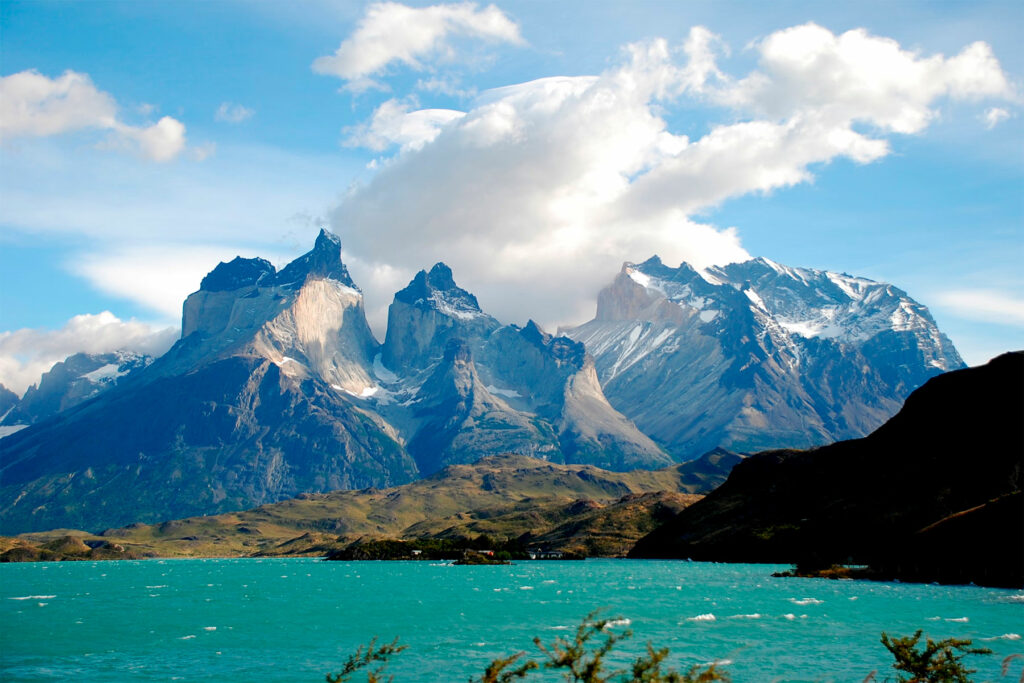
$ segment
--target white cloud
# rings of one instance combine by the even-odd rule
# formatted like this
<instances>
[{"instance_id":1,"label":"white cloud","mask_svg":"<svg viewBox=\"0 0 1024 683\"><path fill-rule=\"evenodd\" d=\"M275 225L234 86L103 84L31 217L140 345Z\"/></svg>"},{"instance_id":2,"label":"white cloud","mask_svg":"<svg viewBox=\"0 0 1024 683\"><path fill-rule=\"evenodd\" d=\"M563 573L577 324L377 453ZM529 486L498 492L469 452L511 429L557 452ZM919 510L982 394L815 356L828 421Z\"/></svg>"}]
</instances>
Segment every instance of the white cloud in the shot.
<instances>
[{"instance_id":1,"label":"white cloud","mask_svg":"<svg viewBox=\"0 0 1024 683\"><path fill-rule=\"evenodd\" d=\"M982 42L972 43L951 59L936 55L928 57L903 49L896 40L872 35L862 28L836 35L817 24L810 23L773 33L757 44L760 57L758 70L715 94L718 100L773 120L787 119L811 110L820 118L842 126L854 121L869 123L885 131L913 133L923 130L935 115L932 105L937 98L944 96L961 99L1011 95L1011 88L990 47Z\"/></svg>"},{"instance_id":2,"label":"white cloud","mask_svg":"<svg viewBox=\"0 0 1024 683\"><path fill-rule=\"evenodd\" d=\"M0 333L0 383L21 395L31 384L37 383L41 375L56 363L75 353L105 353L123 349L157 356L165 352L179 336L179 330L173 327L159 328L136 320L123 321L107 311L95 315L89 314L74 316L59 330L33 329L28 328Z\"/></svg>"},{"instance_id":3,"label":"white cloud","mask_svg":"<svg viewBox=\"0 0 1024 683\"><path fill-rule=\"evenodd\" d=\"M353 34L341 43L333 55L318 57L311 66L316 73L336 76L346 81L346 88L356 92L383 86L371 78L386 71L396 61L416 70L424 70L423 60L430 57L450 57L454 52L447 39L451 36L464 36L492 41L519 44L523 42L518 25L493 4L480 10L476 4L468 2L415 8L392 2L382 2L369 5Z\"/></svg>"},{"instance_id":4,"label":"white cloud","mask_svg":"<svg viewBox=\"0 0 1024 683\"><path fill-rule=\"evenodd\" d=\"M114 128L115 136L112 142L113 146L123 146L133 149L143 157L152 161L163 162L169 161L177 157L186 146L185 125L170 116L164 116L156 123L148 127L135 127L119 124Z\"/></svg>"},{"instance_id":5,"label":"white cloud","mask_svg":"<svg viewBox=\"0 0 1024 683\"><path fill-rule=\"evenodd\" d=\"M985 111L982 117L982 120L987 128L991 130L997 125L1011 117L1010 113L1007 109L996 107L991 107Z\"/></svg>"},{"instance_id":6,"label":"white cloud","mask_svg":"<svg viewBox=\"0 0 1024 683\"><path fill-rule=\"evenodd\" d=\"M392 99L383 103L375 110L370 122L353 128L350 132L345 144L352 146L361 146L377 151L382 151L392 145L398 145L404 150L416 150L436 138L444 126L466 115L462 112L443 109L429 109L410 111L411 106Z\"/></svg>"},{"instance_id":7,"label":"white cloud","mask_svg":"<svg viewBox=\"0 0 1024 683\"><path fill-rule=\"evenodd\" d=\"M289 257L256 249L232 246L159 244L161 245L133 245L116 247L105 251L86 254L67 264L68 270L87 279L94 287L114 296L130 299L164 315L169 320L179 319L182 311L182 303L189 294L197 290L203 277L221 261L229 261L236 256L251 257L260 256L281 265Z\"/></svg>"},{"instance_id":8,"label":"white cloud","mask_svg":"<svg viewBox=\"0 0 1024 683\"><path fill-rule=\"evenodd\" d=\"M672 265L684 259L698 266L747 259L736 232L698 223L692 217L731 197L783 188L812 179L814 166L839 158L870 164L891 151L885 134L918 132L930 121L939 98L1009 97L1007 81L987 45L975 43L953 58L925 57L901 49L896 42L855 30L838 36L820 27L809 25L778 32L757 43L761 56L757 70L740 79L721 72L715 57L725 46L707 30L697 26L679 51L660 39L627 46L624 63L598 76L554 77L482 92L463 115L412 110L392 99L349 139L375 149L394 144L400 148L368 183L351 191L334 211L331 222L342 237L369 300L390 300L396 272L405 278L440 259L453 267L456 277L502 320L520 322L532 314L548 324L578 322L592 314L593 297L625 260L643 259L655 253ZM728 105L741 117L694 140L670 130L664 116L683 100L686 105Z\"/></svg>"},{"instance_id":9,"label":"white cloud","mask_svg":"<svg viewBox=\"0 0 1024 683\"><path fill-rule=\"evenodd\" d=\"M5 139L20 137L45 137L89 129L109 131L109 138L101 144L102 147L128 149L150 160L162 162L175 158L186 146L185 125L171 117L164 116L157 123L147 126L132 126L118 119L116 102L110 95L97 89L87 74L68 71L53 80L32 69L0 78L0 138Z\"/></svg>"},{"instance_id":10,"label":"white cloud","mask_svg":"<svg viewBox=\"0 0 1024 683\"><path fill-rule=\"evenodd\" d=\"M244 105L227 102L223 102L218 108L215 113L215 120L220 122L233 123L240 123L252 117L255 113L253 109L242 106Z\"/></svg>"},{"instance_id":11,"label":"white cloud","mask_svg":"<svg viewBox=\"0 0 1024 683\"><path fill-rule=\"evenodd\" d=\"M938 304L953 311L958 316L971 320L1024 327L1024 298L1002 291L990 289L966 289L962 290L952 290L939 293L936 298Z\"/></svg>"}]
</instances>

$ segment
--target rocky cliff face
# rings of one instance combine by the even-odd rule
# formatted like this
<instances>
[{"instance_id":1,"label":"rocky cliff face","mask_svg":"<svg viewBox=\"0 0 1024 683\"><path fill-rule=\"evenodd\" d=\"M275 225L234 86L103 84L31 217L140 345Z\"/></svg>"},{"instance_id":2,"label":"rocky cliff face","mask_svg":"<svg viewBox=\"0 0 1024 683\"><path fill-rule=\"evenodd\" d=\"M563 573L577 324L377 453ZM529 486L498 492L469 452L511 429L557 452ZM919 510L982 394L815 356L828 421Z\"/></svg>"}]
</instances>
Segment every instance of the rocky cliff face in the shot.
<instances>
[{"instance_id":1,"label":"rocky cliff face","mask_svg":"<svg viewBox=\"0 0 1024 683\"><path fill-rule=\"evenodd\" d=\"M485 456L513 453L562 461L556 436L550 425L530 414L513 409L506 402L490 393L478 375L469 345L465 340L453 338L447 341L444 355L418 393L412 408L414 416L422 422L407 446L423 473L433 473L448 465L472 463Z\"/></svg>"},{"instance_id":2,"label":"rocky cliff face","mask_svg":"<svg viewBox=\"0 0 1024 683\"><path fill-rule=\"evenodd\" d=\"M397 373L408 374L427 368L441 359L449 339L460 339L474 342L484 338L500 326L497 320L481 311L475 296L456 285L450 268L443 263L436 263L429 272L420 270L407 287L397 293L389 309L387 333L382 351L382 361L387 368Z\"/></svg>"},{"instance_id":3,"label":"rocky cliff face","mask_svg":"<svg viewBox=\"0 0 1024 683\"><path fill-rule=\"evenodd\" d=\"M399 484L413 480L418 470L381 418L364 413L344 394L316 379L297 381L272 362L251 356L223 359L188 374L164 377L112 391L36 427L27 428L4 439L0 525L5 533L63 527L93 530L134 521L153 522L184 516L237 510L290 497L303 492Z\"/></svg>"},{"instance_id":4,"label":"rocky cliff face","mask_svg":"<svg viewBox=\"0 0 1024 683\"><path fill-rule=\"evenodd\" d=\"M608 403L597 380L593 364L582 345L567 338L550 336L531 320L525 327L501 324L480 310L475 296L457 286L449 268L440 262L428 272L420 271L406 288L397 293L389 311L389 323L378 375L387 391L371 399L381 405L381 411L410 435L409 448L425 475L447 464L473 462L482 455L504 452L533 455L559 462L591 464L616 470L661 467L672 463L666 454Z\"/></svg>"},{"instance_id":5,"label":"rocky cliff face","mask_svg":"<svg viewBox=\"0 0 1024 683\"><path fill-rule=\"evenodd\" d=\"M336 236L322 230L312 250L276 273L270 263L261 259L236 259L229 263L221 263L203 281L199 290L188 297L183 307L182 342L160 359L159 369L162 374L179 374L202 364L233 356L258 356L278 364L286 374L299 380L316 377L357 395L374 384L371 375L372 360L379 346L366 322L361 293L351 279L341 259L341 246Z\"/></svg>"},{"instance_id":6,"label":"rocky cliff face","mask_svg":"<svg viewBox=\"0 0 1024 683\"><path fill-rule=\"evenodd\" d=\"M895 413L909 393L934 375L965 366L950 342L937 328L927 309L891 285L813 269L789 268L763 258L698 272L686 264L668 268L655 257L641 264L626 263L614 282L600 293L595 320L565 332L594 355L598 376L610 402L679 459L691 458L719 445L744 452L779 447L806 447L865 435Z\"/></svg>"},{"instance_id":7,"label":"rocky cliff face","mask_svg":"<svg viewBox=\"0 0 1024 683\"><path fill-rule=\"evenodd\" d=\"M154 360L151 356L125 351L103 354L75 354L56 364L42 376L39 383L30 387L20 401L4 410L0 424L12 426L35 424L96 396L111 388L131 373L146 367Z\"/></svg>"}]
</instances>

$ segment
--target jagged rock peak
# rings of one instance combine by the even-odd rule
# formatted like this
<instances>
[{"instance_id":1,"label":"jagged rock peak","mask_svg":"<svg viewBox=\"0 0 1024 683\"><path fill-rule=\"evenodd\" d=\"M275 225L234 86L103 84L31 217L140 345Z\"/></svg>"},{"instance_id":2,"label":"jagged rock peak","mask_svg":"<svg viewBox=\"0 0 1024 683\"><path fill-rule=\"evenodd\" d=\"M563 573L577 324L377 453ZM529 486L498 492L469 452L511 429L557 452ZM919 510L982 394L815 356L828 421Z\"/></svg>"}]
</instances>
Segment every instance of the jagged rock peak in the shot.
<instances>
[{"instance_id":1,"label":"jagged rock peak","mask_svg":"<svg viewBox=\"0 0 1024 683\"><path fill-rule=\"evenodd\" d=\"M451 268L443 262L437 262L431 269L428 274L429 280L434 287L441 290L445 290L456 289L457 287L454 281Z\"/></svg>"},{"instance_id":2,"label":"jagged rock peak","mask_svg":"<svg viewBox=\"0 0 1024 683\"><path fill-rule=\"evenodd\" d=\"M275 279L275 284L286 287L300 286L311 276L335 280L346 286L358 290L341 258L341 242L338 236L322 228L312 250L294 260L282 269Z\"/></svg>"},{"instance_id":3,"label":"jagged rock peak","mask_svg":"<svg viewBox=\"0 0 1024 683\"><path fill-rule=\"evenodd\" d=\"M270 262L261 258L244 258L237 255L231 262L221 262L208 274L201 281L200 290L207 291L229 291L249 286L256 286L268 276L272 277L276 270Z\"/></svg>"},{"instance_id":4,"label":"jagged rock peak","mask_svg":"<svg viewBox=\"0 0 1024 683\"><path fill-rule=\"evenodd\" d=\"M531 318L523 328L512 327L518 329L519 334L526 340L535 346L551 354L559 364L569 363L577 367L582 367L584 363L586 352L584 344L575 341L565 336L553 336L545 331Z\"/></svg>"},{"instance_id":5,"label":"jagged rock peak","mask_svg":"<svg viewBox=\"0 0 1024 683\"><path fill-rule=\"evenodd\" d=\"M689 283L699 278L714 284L721 284L707 277L707 271L700 271L684 261L680 263L678 267L672 267L665 264L659 256L655 255L640 263L624 262L621 273L628 275L641 284L646 284L642 276L647 276L670 282ZM637 277L637 273L641 273L641 277Z\"/></svg>"},{"instance_id":6,"label":"jagged rock peak","mask_svg":"<svg viewBox=\"0 0 1024 683\"><path fill-rule=\"evenodd\" d=\"M476 317L482 314L477 299L473 294L461 288L455 283L451 269L444 262L438 262L428 271L420 270L406 288L396 293L394 300L424 309L433 309L459 318Z\"/></svg>"}]
</instances>

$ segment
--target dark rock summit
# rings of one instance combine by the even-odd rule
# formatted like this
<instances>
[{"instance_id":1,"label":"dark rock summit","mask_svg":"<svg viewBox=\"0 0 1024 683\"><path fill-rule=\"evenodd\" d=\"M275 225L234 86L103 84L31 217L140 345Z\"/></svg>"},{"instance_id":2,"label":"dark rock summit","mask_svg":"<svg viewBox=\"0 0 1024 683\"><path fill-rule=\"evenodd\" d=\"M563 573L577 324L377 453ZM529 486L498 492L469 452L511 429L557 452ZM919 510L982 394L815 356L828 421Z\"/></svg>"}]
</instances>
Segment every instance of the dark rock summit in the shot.
<instances>
[{"instance_id":1,"label":"dark rock summit","mask_svg":"<svg viewBox=\"0 0 1024 683\"><path fill-rule=\"evenodd\" d=\"M443 263L436 263L429 272L420 270L406 288L397 292L389 309L387 333L382 350L382 361L386 367L395 371L413 372L425 369L439 360L448 340L456 338L470 341L484 338L501 325L497 320L481 311L475 296L456 285L451 269Z\"/></svg>"},{"instance_id":2,"label":"dark rock summit","mask_svg":"<svg viewBox=\"0 0 1024 683\"><path fill-rule=\"evenodd\" d=\"M229 262L221 262L201 281L200 289L207 291L229 291L251 286L256 286L268 276L272 277L277 271L270 262L260 258L247 259L239 256Z\"/></svg>"},{"instance_id":3,"label":"dark rock summit","mask_svg":"<svg viewBox=\"0 0 1024 683\"><path fill-rule=\"evenodd\" d=\"M353 289L358 289L350 276L341 256L342 248L340 238L322 228L312 250L288 264L276 275L275 284L280 287L301 287L309 278L317 278L333 280Z\"/></svg>"}]
</instances>

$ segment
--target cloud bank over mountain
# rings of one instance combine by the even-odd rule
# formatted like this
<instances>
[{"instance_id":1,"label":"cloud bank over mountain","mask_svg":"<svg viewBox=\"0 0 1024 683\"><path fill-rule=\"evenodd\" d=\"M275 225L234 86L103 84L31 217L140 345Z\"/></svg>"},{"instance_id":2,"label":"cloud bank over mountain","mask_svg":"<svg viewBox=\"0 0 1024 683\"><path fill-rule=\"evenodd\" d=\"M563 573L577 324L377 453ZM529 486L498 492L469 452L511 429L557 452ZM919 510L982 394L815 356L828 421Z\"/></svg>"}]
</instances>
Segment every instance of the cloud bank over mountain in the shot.
<instances>
[{"instance_id":1,"label":"cloud bank over mountain","mask_svg":"<svg viewBox=\"0 0 1024 683\"><path fill-rule=\"evenodd\" d=\"M22 329L0 333L0 383L20 395L44 373L56 363L75 353L107 353L119 350L128 350L151 355L161 355L178 339L179 331L174 328L160 328L136 320L122 321L107 310L99 314L86 314L74 316L62 328L55 330Z\"/></svg>"},{"instance_id":2,"label":"cloud bank over mountain","mask_svg":"<svg viewBox=\"0 0 1024 683\"><path fill-rule=\"evenodd\" d=\"M376 151L393 150L369 181L351 191L331 214L332 227L343 239L358 279L365 284L372 319L379 324L397 272L408 273L438 259L450 263L501 318L518 321L539 313L549 325L579 321L592 310L594 294L626 258L640 260L656 253L667 263L686 261L700 267L749 259L736 230L700 223L699 214L733 197L772 191L812 180L817 167L840 158L867 165L890 154L889 135L923 132L945 100L1013 99L1014 91L988 45L977 41L951 57L922 55L862 29L836 34L812 22L773 33L752 45L758 56L757 68L738 78L725 73L717 64L725 43L708 29L696 26L679 47L657 39L625 46L619 63L598 76L552 77L485 91L465 111L413 108L408 100L390 99L379 106L368 123L352 132L347 141ZM680 113L696 106L718 110L720 123L692 136L674 132Z\"/></svg>"},{"instance_id":3,"label":"cloud bank over mountain","mask_svg":"<svg viewBox=\"0 0 1024 683\"><path fill-rule=\"evenodd\" d=\"M844 252L846 230L822 228L816 249L786 246L810 240L778 222L708 216L738 198L755 197L852 173L839 198L858 197L857 177L884 177L914 138L913 166L903 179L921 188L920 169L945 161L951 178L973 174L1019 137L1021 95L995 54L1012 67L1018 55L989 23L937 39L934 31L954 19L915 14L927 28L909 30L888 12L819 13L821 25L758 10L741 29L733 29L726 12L695 12L661 5L635 11L645 23L606 26L601 9L582 5L508 8L470 3L410 7L392 1L328 11L286 46L283 37L298 25L276 20L266 39L211 57L220 45L188 43L194 62L166 62L169 79L158 88L120 72L133 55L119 53L114 34L101 40L109 64L66 51L41 64L30 50L0 80L1 187L0 226L28 244L45 243L53 258L33 270L84 279L90 299L74 311L109 311L126 302L169 325L211 262L260 253L282 265L325 224L341 236L353 276L365 291L368 319L381 338L390 297L421 268L444 259L498 320L523 323L529 315L549 329L590 319L596 294L626 260L639 262L656 253L668 264L722 265L764 253L764 233L778 234L779 258L839 270L846 268L911 287L945 307L936 314L966 320L981 314L1003 327L986 350L1004 346L1021 317L999 314L1021 300L1015 267L1001 263L1019 223L986 210L976 276L942 267L941 286L922 287L920 273L962 251L948 234L977 228L979 211L954 215L911 273L905 245L931 239L927 219L896 226L902 214L861 212L856 199L842 207L847 225L862 218L914 237L897 246L884 267L851 255L820 264L820 254ZM997 186L982 179L990 203L1009 211ZM559 25L571 14L587 40L566 34ZM971 149L974 170L955 146L987 139ZM64 323L52 318L46 322L11 320L5 328ZM203 8L187 24L222 21ZM893 161L872 171L847 170L889 157ZM243 88L242 68L262 76Z\"/></svg>"}]
</instances>

